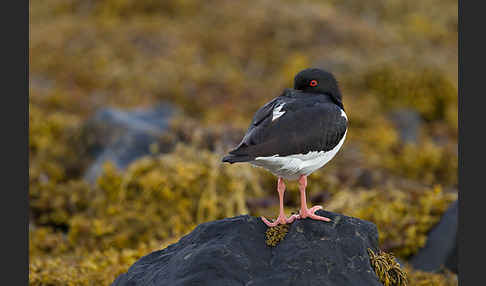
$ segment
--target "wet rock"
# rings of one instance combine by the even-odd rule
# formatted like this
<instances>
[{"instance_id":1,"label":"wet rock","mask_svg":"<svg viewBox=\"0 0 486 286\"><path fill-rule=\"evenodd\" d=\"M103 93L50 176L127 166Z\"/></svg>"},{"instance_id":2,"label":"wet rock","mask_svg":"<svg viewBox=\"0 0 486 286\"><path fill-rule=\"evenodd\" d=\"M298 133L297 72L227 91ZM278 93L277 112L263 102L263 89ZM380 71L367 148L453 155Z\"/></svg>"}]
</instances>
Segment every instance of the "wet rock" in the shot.
<instances>
[{"instance_id":1,"label":"wet rock","mask_svg":"<svg viewBox=\"0 0 486 286\"><path fill-rule=\"evenodd\" d=\"M456 273L458 272L457 247L458 208L458 201L454 201L444 214L438 224L429 232L426 245L413 257L409 261L414 268L430 272L439 271L443 266Z\"/></svg>"},{"instance_id":2,"label":"wet rock","mask_svg":"<svg viewBox=\"0 0 486 286\"><path fill-rule=\"evenodd\" d=\"M90 137L85 139L88 143L90 155L94 157L94 161L84 174L85 179L93 183L101 173L103 164L107 161L113 162L115 166L121 169L126 167L135 160L143 156L150 154L153 148L163 134L167 131L169 122L175 112L174 108L167 104L161 104L152 108L146 109L137 109L129 111L125 111L113 108L106 108L99 111L85 124L86 135Z\"/></svg>"},{"instance_id":3,"label":"wet rock","mask_svg":"<svg viewBox=\"0 0 486 286\"><path fill-rule=\"evenodd\" d=\"M127 273L121 275L113 282L113 286L142 285L252 285L256 286L261 285L269 286L276 285L347 285L382 285L371 267L367 249L369 248L376 252L378 248L378 235L376 227L373 223L325 211L317 211L318 214L331 218L333 222L325 222L306 219L297 221L291 224L284 239L274 247L268 246L265 241L266 227L259 218L244 215L201 224L177 243L143 257L130 267Z\"/></svg>"}]
</instances>

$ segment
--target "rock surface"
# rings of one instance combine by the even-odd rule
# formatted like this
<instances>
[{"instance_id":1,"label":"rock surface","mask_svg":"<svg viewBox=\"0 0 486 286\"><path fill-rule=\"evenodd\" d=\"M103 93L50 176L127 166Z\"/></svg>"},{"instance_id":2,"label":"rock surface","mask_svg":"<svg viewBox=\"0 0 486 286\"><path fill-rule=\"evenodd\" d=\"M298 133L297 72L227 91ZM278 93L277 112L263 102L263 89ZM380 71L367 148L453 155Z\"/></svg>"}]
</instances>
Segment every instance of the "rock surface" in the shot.
<instances>
[{"instance_id":1,"label":"rock surface","mask_svg":"<svg viewBox=\"0 0 486 286\"><path fill-rule=\"evenodd\" d=\"M420 115L416 110L410 109L400 109L393 112L389 115L391 120L395 124L400 136L401 141L405 143L417 143L418 138L421 125L422 125L422 119Z\"/></svg>"},{"instance_id":2,"label":"rock surface","mask_svg":"<svg viewBox=\"0 0 486 286\"><path fill-rule=\"evenodd\" d=\"M86 123L85 127L93 138L88 139L91 151L91 155L95 157L94 163L89 167L84 176L89 182L94 182L101 173L103 164L107 161L113 162L117 168L122 169L126 167L135 160L151 153L150 146L154 143L166 132L170 119L175 112L173 107L167 104L161 104L152 108L125 111L112 108L106 108L99 111Z\"/></svg>"},{"instance_id":3,"label":"rock surface","mask_svg":"<svg viewBox=\"0 0 486 286\"><path fill-rule=\"evenodd\" d=\"M371 248L375 252L378 248L378 235L376 227L373 223L325 211L318 211L317 214L332 218L331 223L306 219L292 223L285 238L275 247L267 246L265 242L265 232L267 228L259 218L244 215L201 224L177 243L143 257L130 267L127 273L121 275L113 282L112 286L145 285L171 285L175 286L188 285L244 285L249 286L294 285L316 285L353 286L382 285L371 267L367 249Z\"/></svg>"},{"instance_id":4,"label":"rock surface","mask_svg":"<svg viewBox=\"0 0 486 286\"><path fill-rule=\"evenodd\" d=\"M410 263L414 268L431 272L440 270L443 266L458 274L457 232L458 224L458 201L454 201L449 207L447 211L443 214L439 223L429 232L426 244L415 256L410 259Z\"/></svg>"}]
</instances>

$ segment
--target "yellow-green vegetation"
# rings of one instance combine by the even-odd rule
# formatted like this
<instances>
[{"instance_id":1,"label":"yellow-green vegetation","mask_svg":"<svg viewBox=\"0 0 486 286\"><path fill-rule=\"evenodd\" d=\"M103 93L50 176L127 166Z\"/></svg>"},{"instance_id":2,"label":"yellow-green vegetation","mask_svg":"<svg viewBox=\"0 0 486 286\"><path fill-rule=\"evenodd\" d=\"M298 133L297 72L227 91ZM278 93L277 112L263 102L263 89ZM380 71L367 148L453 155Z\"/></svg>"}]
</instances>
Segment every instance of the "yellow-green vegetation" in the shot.
<instances>
[{"instance_id":1,"label":"yellow-green vegetation","mask_svg":"<svg viewBox=\"0 0 486 286\"><path fill-rule=\"evenodd\" d=\"M30 2L29 196L30 206L30 281L32 285L107 285L141 256L175 241L201 222L246 213L271 217L276 214L276 178L264 170L242 165L221 165L220 159L243 135L256 109L291 85L293 75L303 68L317 66L329 69L339 79L350 128L343 149L326 167L309 176L308 197L314 204L321 203L327 209L369 220L377 224L380 235L380 247L401 257L411 256L425 241L426 234L457 194L457 1L419 0L326 1L306 0L195 1L109 0L102 1L48 0ZM136 161L127 170L117 170L109 163L95 185L83 181L83 174L93 160L89 150L92 137L104 135L92 133L82 125L101 107L112 106L123 108L149 106L165 99L183 111L157 146L152 146L153 155ZM400 133L389 117L390 112L405 108L415 110L422 118L416 143L403 144ZM429 274L411 271L408 285L457 285L448 273ZM287 211L299 207L297 184L291 182L285 195ZM274 230L272 238L284 237L284 229Z\"/></svg>"},{"instance_id":2,"label":"yellow-green vegetation","mask_svg":"<svg viewBox=\"0 0 486 286\"><path fill-rule=\"evenodd\" d=\"M407 272L410 284L408 285L413 286L453 286L458 285L458 276L455 274L447 270L442 271L438 273L424 272L425 271L416 270L410 267L405 267L405 271Z\"/></svg>"},{"instance_id":3,"label":"yellow-green vegetation","mask_svg":"<svg viewBox=\"0 0 486 286\"><path fill-rule=\"evenodd\" d=\"M69 229L67 236L70 243L91 248L117 247L121 249L154 239L162 240L181 236L202 222L228 217L248 212L245 204L247 196L256 197L261 196L262 192L257 179L249 166L236 170L219 164L220 158L206 151L201 152L189 147L178 146L173 153L153 158L146 158L138 161L122 174L108 163L103 174L99 179L96 186L91 188L82 182L70 182L58 185L52 190L42 190L31 199L31 210L35 215L33 221L41 225L65 226Z\"/></svg>"},{"instance_id":4,"label":"yellow-green vegetation","mask_svg":"<svg viewBox=\"0 0 486 286\"><path fill-rule=\"evenodd\" d=\"M404 286L408 285L407 273L403 271L393 255L385 252L381 251L375 254L372 250L368 248L368 253L370 257L370 262L372 267L380 280L384 286Z\"/></svg>"},{"instance_id":5,"label":"yellow-green vegetation","mask_svg":"<svg viewBox=\"0 0 486 286\"><path fill-rule=\"evenodd\" d=\"M366 154L368 165L378 168L384 168L394 174L431 185L436 184L457 185L457 125L458 115L457 88L455 83L447 73L435 68L425 67L421 64L412 64L408 66L398 63L390 64L380 65L364 72L361 79L350 82L350 85L367 91L366 98L362 99L358 98L350 105L350 126L358 129L351 135L361 147ZM405 144L400 141L397 128L387 117L377 116L377 114L388 114L398 109L409 109L417 111L423 120L418 134L418 142ZM359 108L366 105L367 109Z\"/></svg>"},{"instance_id":6,"label":"yellow-green vegetation","mask_svg":"<svg viewBox=\"0 0 486 286\"><path fill-rule=\"evenodd\" d=\"M30 246L29 277L30 285L110 285L117 276L125 272L135 261L153 251L165 248L171 241L163 242L152 240L148 243L141 243L136 246L124 249L120 249L111 247L106 249L101 248L93 250L88 250L81 246L71 244L61 233L49 231L47 228L38 228L40 229L30 231Z\"/></svg>"},{"instance_id":7,"label":"yellow-green vegetation","mask_svg":"<svg viewBox=\"0 0 486 286\"><path fill-rule=\"evenodd\" d=\"M421 247L425 245L427 231L431 229L439 220L442 214L447 208L451 202L458 198L456 193L444 193L441 188L437 186L431 189L421 190L409 190L405 191L393 189L383 190L349 191L343 191L336 194L326 206L326 209L374 222L377 226L379 234L379 241L381 248L387 251L391 251L399 257L406 258L413 254Z\"/></svg>"},{"instance_id":8,"label":"yellow-green vegetation","mask_svg":"<svg viewBox=\"0 0 486 286\"><path fill-rule=\"evenodd\" d=\"M408 107L415 108L423 117L426 121L443 120L449 124L452 132L457 131L457 89L453 81L444 73L439 70L417 66L413 66L406 69L401 68L396 65L386 65L370 71L364 77L364 84L370 92L375 93L381 105L386 109L391 109Z\"/></svg>"},{"instance_id":9,"label":"yellow-green vegetation","mask_svg":"<svg viewBox=\"0 0 486 286\"><path fill-rule=\"evenodd\" d=\"M290 225L287 224L283 225L278 225L274 227L271 227L266 230L266 240L265 240L267 245L273 247L277 245L278 243L284 239L288 231L289 226Z\"/></svg>"},{"instance_id":10,"label":"yellow-green vegetation","mask_svg":"<svg viewBox=\"0 0 486 286\"><path fill-rule=\"evenodd\" d=\"M52 112L35 105L29 104L29 119L30 124L29 129L29 155L35 160L31 160L29 168L30 172L30 180L39 180L49 181L53 184L64 180L68 177L78 175L79 171L83 166L83 158L80 158L75 151L76 137L80 122L79 118L61 110Z\"/></svg>"},{"instance_id":11,"label":"yellow-green vegetation","mask_svg":"<svg viewBox=\"0 0 486 286\"><path fill-rule=\"evenodd\" d=\"M126 172L120 173L110 164L106 164L104 172L95 186L90 186L82 181L70 181L64 184L58 184L51 188L38 183L36 192L31 192L32 223L36 225L30 232L30 254L33 259L30 266L31 283L35 285L62 285L66 284L79 285L107 284L119 274L126 270L137 259L153 250L163 248L167 241L171 241L192 230L198 223L228 217L247 212L245 202L248 195L258 197L262 192L257 179L249 166L236 170L219 164L220 157L206 151L201 152L186 146L177 146L173 153L158 157L142 159L133 164Z\"/></svg>"},{"instance_id":12,"label":"yellow-green vegetation","mask_svg":"<svg viewBox=\"0 0 486 286\"><path fill-rule=\"evenodd\" d=\"M381 282L386 286L448 286L457 285L457 275L447 270L443 270L439 273L434 273L417 270L408 265L401 267L396 260L393 254L379 250L376 254L370 249L367 250L370 258L370 263Z\"/></svg>"},{"instance_id":13,"label":"yellow-green vegetation","mask_svg":"<svg viewBox=\"0 0 486 286\"><path fill-rule=\"evenodd\" d=\"M425 140L419 144L404 144L397 155L383 158L382 163L387 169L393 170L394 173L404 177L430 184L437 182L441 182L446 185L453 185L457 184L457 177L458 159L456 151L451 148L440 147L429 140ZM458 148L457 145L453 147Z\"/></svg>"}]
</instances>

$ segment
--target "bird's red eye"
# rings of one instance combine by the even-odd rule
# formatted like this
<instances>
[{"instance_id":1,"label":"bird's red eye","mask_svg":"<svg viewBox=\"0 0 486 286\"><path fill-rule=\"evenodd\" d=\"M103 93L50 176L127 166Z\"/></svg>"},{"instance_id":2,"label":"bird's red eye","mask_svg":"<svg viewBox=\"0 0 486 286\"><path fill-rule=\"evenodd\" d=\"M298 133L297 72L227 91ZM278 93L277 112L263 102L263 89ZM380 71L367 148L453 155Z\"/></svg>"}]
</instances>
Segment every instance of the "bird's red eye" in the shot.
<instances>
[{"instance_id":1,"label":"bird's red eye","mask_svg":"<svg viewBox=\"0 0 486 286\"><path fill-rule=\"evenodd\" d=\"M314 87L318 85L318 82L315 80L311 80L309 84L311 87Z\"/></svg>"}]
</instances>

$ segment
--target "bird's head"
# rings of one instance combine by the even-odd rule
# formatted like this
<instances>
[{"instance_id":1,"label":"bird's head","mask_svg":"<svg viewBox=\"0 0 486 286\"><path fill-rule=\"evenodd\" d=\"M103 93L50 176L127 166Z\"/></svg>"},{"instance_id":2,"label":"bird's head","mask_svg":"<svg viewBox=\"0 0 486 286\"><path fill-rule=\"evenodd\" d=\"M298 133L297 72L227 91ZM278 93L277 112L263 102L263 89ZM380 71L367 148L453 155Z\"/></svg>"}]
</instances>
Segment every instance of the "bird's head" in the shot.
<instances>
[{"instance_id":1,"label":"bird's head","mask_svg":"<svg viewBox=\"0 0 486 286\"><path fill-rule=\"evenodd\" d=\"M295 76L294 81L294 89L299 90L305 93L324 94L330 96L337 105L343 108L342 97L339 89L338 84L335 78L331 73L321 69L315 68L309 68L301 71Z\"/></svg>"}]
</instances>

